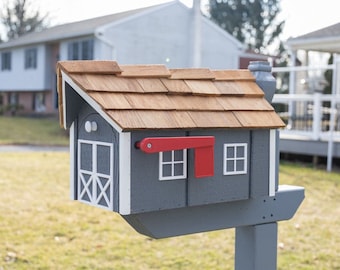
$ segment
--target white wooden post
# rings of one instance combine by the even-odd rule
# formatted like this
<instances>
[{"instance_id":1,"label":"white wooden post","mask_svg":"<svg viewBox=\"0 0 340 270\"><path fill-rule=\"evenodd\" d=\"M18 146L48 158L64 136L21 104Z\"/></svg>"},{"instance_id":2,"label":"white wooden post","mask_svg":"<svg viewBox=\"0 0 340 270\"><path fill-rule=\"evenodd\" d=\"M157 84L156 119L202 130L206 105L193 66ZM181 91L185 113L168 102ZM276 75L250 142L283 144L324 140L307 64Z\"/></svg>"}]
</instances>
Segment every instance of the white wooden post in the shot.
<instances>
[{"instance_id":1,"label":"white wooden post","mask_svg":"<svg viewBox=\"0 0 340 270\"><path fill-rule=\"evenodd\" d=\"M314 92L313 107L313 134L312 136L313 140L318 140L320 137L321 127L322 111L321 106L322 108L321 97L321 93L316 92L315 94Z\"/></svg>"},{"instance_id":2,"label":"white wooden post","mask_svg":"<svg viewBox=\"0 0 340 270\"><path fill-rule=\"evenodd\" d=\"M296 94L296 71L292 68L289 72L289 94ZM289 128L293 128L293 124L294 122L292 119L296 112L295 111L295 103L293 100L289 100L288 107L288 126ZM291 57L289 67L293 67L294 67L296 62L296 51L291 51Z\"/></svg>"},{"instance_id":3,"label":"white wooden post","mask_svg":"<svg viewBox=\"0 0 340 270\"><path fill-rule=\"evenodd\" d=\"M334 131L335 127L336 101L334 97L335 97L337 92L338 74L339 61L337 57L337 54L334 54L333 57L335 64L333 69L332 84L332 96L330 110L329 131L328 143L327 152L327 170L328 172L332 171L333 151Z\"/></svg>"}]
</instances>

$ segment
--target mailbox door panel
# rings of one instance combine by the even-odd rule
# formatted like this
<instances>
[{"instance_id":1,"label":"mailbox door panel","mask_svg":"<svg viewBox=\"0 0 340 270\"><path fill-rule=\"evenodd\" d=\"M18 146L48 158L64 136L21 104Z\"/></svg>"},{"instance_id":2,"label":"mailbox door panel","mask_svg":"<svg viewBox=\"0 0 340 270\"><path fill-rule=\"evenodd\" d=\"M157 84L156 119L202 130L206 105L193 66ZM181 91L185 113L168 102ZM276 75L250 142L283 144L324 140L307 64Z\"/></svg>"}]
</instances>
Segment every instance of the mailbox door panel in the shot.
<instances>
[{"instance_id":1,"label":"mailbox door panel","mask_svg":"<svg viewBox=\"0 0 340 270\"><path fill-rule=\"evenodd\" d=\"M86 108L81 111L78 121L77 134L77 139L75 143L76 154L77 174L75 178L76 196L79 201L99 207L111 210L117 211L118 205L117 184L118 178L117 164L118 154L118 137L112 128L101 116L90 109Z\"/></svg>"},{"instance_id":2,"label":"mailbox door panel","mask_svg":"<svg viewBox=\"0 0 340 270\"><path fill-rule=\"evenodd\" d=\"M186 173L187 161L186 152L180 151L148 154L132 146L131 153L131 213L135 213L183 207L186 206L186 195L187 177ZM179 131L172 131L162 132L158 131L148 132L144 132L140 131L131 133L131 143L133 144L147 137L164 137L185 136L185 132Z\"/></svg>"},{"instance_id":3,"label":"mailbox door panel","mask_svg":"<svg viewBox=\"0 0 340 270\"><path fill-rule=\"evenodd\" d=\"M241 200L249 198L249 184L250 178L249 174L250 150L250 131L235 131L227 130L221 131L212 130L210 131L204 131L190 132L190 136L215 136L214 157L214 176L202 178L195 178L193 172L193 163L194 155L193 151L189 150L188 189L188 203L190 206L231 201Z\"/></svg>"}]
</instances>

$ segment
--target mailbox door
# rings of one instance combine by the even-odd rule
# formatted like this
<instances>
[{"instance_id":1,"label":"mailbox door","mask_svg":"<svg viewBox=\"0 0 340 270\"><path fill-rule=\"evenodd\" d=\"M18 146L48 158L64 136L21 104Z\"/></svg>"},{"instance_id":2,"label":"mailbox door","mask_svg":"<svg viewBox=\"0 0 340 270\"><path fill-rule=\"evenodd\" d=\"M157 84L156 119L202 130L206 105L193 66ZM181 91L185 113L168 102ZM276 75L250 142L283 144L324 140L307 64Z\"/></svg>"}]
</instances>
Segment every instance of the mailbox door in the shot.
<instances>
[{"instance_id":1,"label":"mailbox door","mask_svg":"<svg viewBox=\"0 0 340 270\"><path fill-rule=\"evenodd\" d=\"M170 151L162 153L157 153L147 154L132 146L131 153L131 212L136 213L176 208L185 207L187 195L187 171L187 151ZM184 131L165 131L167 132L158 131L146 132L144 131L132 132L131 140L133 144L147 137L173 137L177 136L181 137L186 135Z\"/></svg>"},{"instance_id":2,"label":"mailbox door","mask_svg":"<svg viewBox=\"0 0 340 270\"><path fill-rule=\"evenodd\" d=\"M215 135L214 158L214 177L196 178L193 174L193 169L188 169L188 205L190 206L240 200L249 199L250 163L250 141L251 132L246 130L211 130L207 131L194 131L190 132L190 136L204 136ZM194 152L189 150L189 168L193 168Z\"/></svg>"},{"instance_id":3,"label":"mailbox door","mask_svg":"<svg viewBox=\"0 0 340 270\"><path fill-rule=\"evenodd\" d=\"M118 199L116 194L117 186L117 144L116 137L112 128L99 114L89 110L81 111L78 121L77 134L77 140L75 141L76 155L76 167L77 173L75 179L76 197L79 201L99 207L111 210L116 210Z\"/></svg>"}]
</instances>

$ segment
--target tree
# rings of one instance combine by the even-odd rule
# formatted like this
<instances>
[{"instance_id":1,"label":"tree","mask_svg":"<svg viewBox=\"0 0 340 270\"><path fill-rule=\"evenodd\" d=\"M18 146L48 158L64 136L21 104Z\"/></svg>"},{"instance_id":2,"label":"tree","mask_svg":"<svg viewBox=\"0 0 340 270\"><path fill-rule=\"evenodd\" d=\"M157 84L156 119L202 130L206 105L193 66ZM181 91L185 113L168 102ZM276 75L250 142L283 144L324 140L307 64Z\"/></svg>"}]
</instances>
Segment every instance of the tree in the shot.
<instances>
[{"instance_id":1,"label":"tree","mask_svg":"<svg viewBox=\"0 0 340 270\"><path fill-rule=\"evenodd\" d=\"M47 21L48 14L43 15L37 10L33 10L29 9L31 4L29 0L15 0L11 1L7 0L4 4L0 12L0 22L5 26L7 38L9 40L17 38L27 33L41 30L47 26L46 19Z\"/></svg>"},{"instance_id":2,"label":"tree","mask_svg":"<svg viewBox=\"0 0 340 270\"><path fill-rule=\"evenodd\" d=\"M277 17L281 10L280 3L279 5L280 0L209 0L209 12L210 19L216 23L221 27L240 41L248 46L248 48L256 52L263 53L268 53L268 47L278 41L279 36L282 32L284 25L284 21L279 21ZM278 43L276 48L279 48Z\"/></svg>"}]
</instances>

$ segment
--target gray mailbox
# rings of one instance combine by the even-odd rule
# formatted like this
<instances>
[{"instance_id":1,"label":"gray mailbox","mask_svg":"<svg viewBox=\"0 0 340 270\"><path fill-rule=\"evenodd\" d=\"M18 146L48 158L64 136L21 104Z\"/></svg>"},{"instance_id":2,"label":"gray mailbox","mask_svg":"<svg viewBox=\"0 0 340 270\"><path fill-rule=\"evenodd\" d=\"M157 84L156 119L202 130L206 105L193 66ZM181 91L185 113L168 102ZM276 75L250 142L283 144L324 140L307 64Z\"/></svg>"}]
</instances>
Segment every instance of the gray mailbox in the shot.
<instances>
[{"instance_id":1,"label":"gray mailbox","mask_svg":"<svg viewBox=\"0 0 340 270\"><path fill-rule=\"evenodd\" d=\"M292 218L304 197L304 188L278 185L278 129L285 126L270 104L275 85L268 63L252 63L249 70L169 69L162 65L120 65L113 61L59 61L57 70L60 116L61 125L70 131L71 175L71 198L85 203L117 212L140 233L156 238L160 238L213 230L237 227L236 236L236 251L248 250L248 257L254 256L249 265L240 258L241 252L236 252L236 269L273 269L262 264L253 268L248 268L267 256L276 242L276 221ZM263 258L254 251L261 242L250 240L265 235L273 238L263 248ZM276 265L276 246L274 259L268 261L268 266Z\"/></svg>"}]
</instances>

